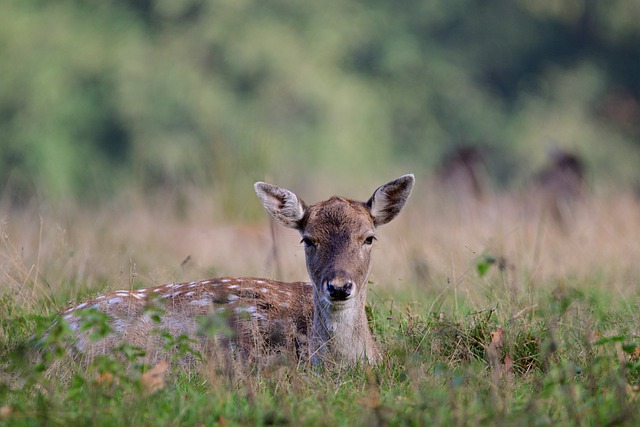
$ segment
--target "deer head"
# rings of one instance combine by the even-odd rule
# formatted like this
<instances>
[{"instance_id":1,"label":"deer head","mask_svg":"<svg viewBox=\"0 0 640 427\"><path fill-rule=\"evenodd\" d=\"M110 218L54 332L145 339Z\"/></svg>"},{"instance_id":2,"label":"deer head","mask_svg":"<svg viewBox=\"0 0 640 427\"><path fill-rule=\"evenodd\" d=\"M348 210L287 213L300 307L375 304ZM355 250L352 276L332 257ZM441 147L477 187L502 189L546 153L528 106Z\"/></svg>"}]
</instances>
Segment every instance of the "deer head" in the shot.
<instances>
[{"instance_id":1,"label":"deer head","mask_svg":"<svg viewBox=\"0 0 640 427\"><path fill-rule=\"evenodd\" d=\"M409 197L415 180L411 173L379 187L366 203L336 197L308 206L293 192L261 181L255 184L255 190L264 207L274 219L284 226L298 230L304 244L307 270L313 284L314 316L314 329L317 352L324 353L323 347L334 347L339 353L343 347L350 354L373 353L366 356L371 360L378 357L367 324L364 308L366 299L367 281L371 266L371 250L377 227L387 223L396 217Z\"/></svg>"}]
</instances>

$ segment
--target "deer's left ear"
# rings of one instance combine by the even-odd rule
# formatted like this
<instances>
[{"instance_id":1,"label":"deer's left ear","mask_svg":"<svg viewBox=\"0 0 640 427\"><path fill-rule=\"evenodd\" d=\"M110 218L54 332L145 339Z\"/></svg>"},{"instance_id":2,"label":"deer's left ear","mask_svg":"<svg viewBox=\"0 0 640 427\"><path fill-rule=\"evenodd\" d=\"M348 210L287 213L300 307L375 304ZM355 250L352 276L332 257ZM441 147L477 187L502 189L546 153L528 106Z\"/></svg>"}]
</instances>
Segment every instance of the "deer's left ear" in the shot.
<instances>
[{"instance_id":1,"label":"deer's left ear","mask_svg":"<svg viewBox=\"0 0 640 427\"><path fill-rule=\"evenodd\" d=\"M377 189L366 204L374 220L374 224L376 227L387 223L396 217L403 207L410 195L415 182L415 178L413 174L406 174L395 180L381 186Z\"/></svg>"}]
</instances>

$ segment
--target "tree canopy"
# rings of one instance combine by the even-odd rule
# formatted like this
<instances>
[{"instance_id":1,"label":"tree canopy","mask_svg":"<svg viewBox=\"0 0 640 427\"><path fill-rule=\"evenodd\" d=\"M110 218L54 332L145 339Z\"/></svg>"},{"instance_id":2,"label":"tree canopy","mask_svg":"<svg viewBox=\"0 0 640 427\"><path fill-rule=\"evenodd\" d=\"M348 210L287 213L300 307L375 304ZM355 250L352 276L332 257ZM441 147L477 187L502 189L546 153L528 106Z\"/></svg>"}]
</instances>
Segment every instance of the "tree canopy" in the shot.
<instances>
[{"instance_id":1,"label":"tree canopy","mask_svg":"<svg viewBox=\"0 0 640 427\"><path fill-rule=\"evenodd\" d=\"M246 186L258 178L313 180L316 175L344 179L367 179L384 168L428 174L453 146L479 143L492 149L492 172L498 181L518 179L544 160L546 146L556 144L580 152L597 177L630 182L638 179L640 159L640 3L629 0L506 1L496 0L302 2L290 0L14 0L0 3L0 186L13 194L94 199L131 185L144 189L175 185Z\"/></svg>"}]
</instances>

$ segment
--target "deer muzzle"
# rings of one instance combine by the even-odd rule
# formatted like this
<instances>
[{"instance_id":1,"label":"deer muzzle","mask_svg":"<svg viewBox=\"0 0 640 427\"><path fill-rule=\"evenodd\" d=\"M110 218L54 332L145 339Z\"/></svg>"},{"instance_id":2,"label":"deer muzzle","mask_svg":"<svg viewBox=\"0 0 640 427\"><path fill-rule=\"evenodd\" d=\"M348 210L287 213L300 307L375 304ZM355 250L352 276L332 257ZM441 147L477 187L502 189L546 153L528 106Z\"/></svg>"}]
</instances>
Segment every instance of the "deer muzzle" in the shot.
<instances>
[{"instance_id":1,"label":"deer muzzle","mask_svg":"<svg viewBox=\"0 0 640 427\"><path fill-rule=\"evenodd\" d=\"M332 300L338 301L342 301L346 300L351 296L353 288L353 284L350 282L345 283L344 285L340 286L335 285L329 282L327 285L327 292L329 296Z\"/></svg>"}]
</instances>

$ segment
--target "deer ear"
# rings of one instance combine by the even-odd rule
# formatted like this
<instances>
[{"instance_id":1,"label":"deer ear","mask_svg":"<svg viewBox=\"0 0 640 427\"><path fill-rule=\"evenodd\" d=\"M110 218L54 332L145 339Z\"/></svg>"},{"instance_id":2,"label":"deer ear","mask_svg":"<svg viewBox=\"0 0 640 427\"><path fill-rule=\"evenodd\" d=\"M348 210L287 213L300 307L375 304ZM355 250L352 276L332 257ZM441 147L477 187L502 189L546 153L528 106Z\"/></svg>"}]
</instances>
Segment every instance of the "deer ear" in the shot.
<instances>
[{"instance_id":1,"label":"deer ear","mask_svg":"<svg viewBox=\"0 0 640 427\"><path fill-rule=\"evenodd\" d=\"M256 193L262 204L269 214L282 225L290 228L299 229L306 210L306 204L292 192L286 189L270 184L262 182L255 182L254 187Z\"/></svg>"},{"instance_id":2,"label":"deer ear","mask_svg":"<svg viewBox=\"0 0 640 427\"><path fill-rule=\"evenodd\" d=\"M378 188L366 204L374 220L374 224L376 227L387 223L396 217L404 205L410 195L415 182L415 178L413 174L407 174Z\"/></svg>"}]
</instances>

